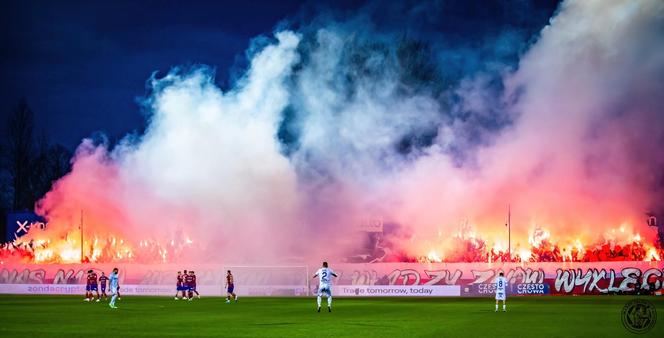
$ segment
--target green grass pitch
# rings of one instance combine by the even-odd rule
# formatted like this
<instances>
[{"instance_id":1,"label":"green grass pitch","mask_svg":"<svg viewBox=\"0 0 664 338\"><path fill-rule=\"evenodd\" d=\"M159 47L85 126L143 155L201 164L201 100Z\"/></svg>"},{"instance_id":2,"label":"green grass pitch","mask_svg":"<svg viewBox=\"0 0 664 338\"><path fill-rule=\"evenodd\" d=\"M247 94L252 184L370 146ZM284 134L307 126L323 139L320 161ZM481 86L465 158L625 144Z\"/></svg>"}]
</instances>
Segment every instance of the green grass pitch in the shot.
<instances>
[{"instance_id":1,"label":"green grass pitch","mask_svg":"<svg viewBox=\"0 0 664 338\"><path fill-rule=\"evenodd\" d=\"M332 313L326 311L325 304L320 314L315 311L315 298L241 298L237 304L225 304L223 298L205 297L190 302L164 297L136 297L126 296L117 302L119 309L110 309L106 302L85 303L80 296L28 296L0 295L0 337L173 337L180 336L215 337L482 337L664 337L664 297L639 297L655 304L660 319L648 334L633 335L624 328L621 321L621 309L634 296L532 297L508 297L508 311L495 313L493 298L335 298Z\"/></svg>"}]
</instances>

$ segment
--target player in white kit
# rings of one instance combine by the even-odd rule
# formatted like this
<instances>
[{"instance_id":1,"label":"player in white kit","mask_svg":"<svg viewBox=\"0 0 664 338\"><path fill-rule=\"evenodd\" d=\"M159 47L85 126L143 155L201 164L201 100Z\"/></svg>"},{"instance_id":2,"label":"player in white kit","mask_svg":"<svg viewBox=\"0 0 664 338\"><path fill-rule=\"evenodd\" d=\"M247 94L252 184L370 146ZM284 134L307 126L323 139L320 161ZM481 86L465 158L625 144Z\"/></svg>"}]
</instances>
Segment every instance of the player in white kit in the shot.
<instances>
[{"instance_id":1,"label":"player in white kit","mask_svg":"<svg viewBox=\"0 0 664 338\"><path fill-rule=\"evenodd\" d=\"M500 272L498 277L497 278L495 283L496 287L495 289L496 294L495 299L496 299L495 310L497 313L499 305L499 301L503 300L503 312L506 312L506 296L507 280L504 276L504 272Z\"/></svg>"},{"instance_id":2,"label":"player in white kit","mask_svg":"<svg viewBox=\"0 0 664 338\"><path fill-rule=\"evenodd\" d=\"M318 270L312 278L319 277L319 284L317 300L317 311L320 312L321 306L321 299L324 294L327 296L328 308L328 312L331 312L332 297L331 292L332 281L331 278L337 276L328 266L328 262L323 262L323 266Z\"/></svg>"},{"instance_id":3,"label":"player in white kit","mask_svg":"<svg viewBox=\"0 0 664 338\"><path fill-rule=\"evenodd\" d=\"M109 307L116 309L115 302L119 295L118 288L119 290L118 272L118 268L114 268L109 276L109 284L112 295L111 299L109 303Z\"/></svg>"}]
</instances>

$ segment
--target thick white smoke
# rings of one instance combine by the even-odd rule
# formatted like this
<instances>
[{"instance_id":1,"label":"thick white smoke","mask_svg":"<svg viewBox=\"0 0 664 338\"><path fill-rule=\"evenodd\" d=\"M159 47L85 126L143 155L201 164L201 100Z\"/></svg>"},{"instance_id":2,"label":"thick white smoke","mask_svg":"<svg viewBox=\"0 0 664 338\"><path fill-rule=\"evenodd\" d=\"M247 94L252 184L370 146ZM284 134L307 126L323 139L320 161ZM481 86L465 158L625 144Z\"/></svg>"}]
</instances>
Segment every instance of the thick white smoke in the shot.
<instances>
[{"instance_id":1,"label":"thick white smoke","mask_svg":"<svg viewBox=\"0 0 664 338\"><path fill-rule=\"evenodd\" d=\"M277 43L267 47L253 58L249 71L234 90L224 93L215 86L209 72L197 71L184 75L172 74L153 83L157 91L152 98L153 114L149 128L136 149L123 158L124 173L130 182L144 187L158 198L194 211L195 220L186 225L191 233L202 234L208 243L221 245L230 252L238 252L245 256L251 253L254 245L272 249L286 243L296 232L297 227L301 225L297 217L299 203L295 173L287 158L281 154L275 135L281 119L280 114L289 101L289 94L283 84L298 56L295 50L300 38L292 32L281 32L276 35Z\"/></svg>"},{"instance_id":2,"label":"thick white smoke","mask_svg":"<svg viewBox=\"0 0 664 338\"><path fill-rule=\"evenodd\" d=\"M503 100L509 102L505 109L514 119L514 124L502 130L490 146L481 148L476 154L476 167L452 167L445 155L435 154L424 157L403 175L404 186L397 191L409 191L406 212L403 217L428 226L430 239L438 228L466 215L475 221L480 234L498 232L497 241L503 239L507 203L512 204L517 240L524 246L524 237L537 225L551 230L553 239L589 239L593 241L613 236L607 233L624 225L629 229L654 238L654 230L645 226L645 213L662 198L661 180L663 157L658 148L663 136L664 103L658 96L664 89L661 78L664 73L664 46L662 42L664 5L657 1L570 1L564 3L550 25L544 28L539 39L521 59L517 71L504 78L507 87ZM480 94L467 98L474 101Z\"/></svg>"},{"instance_id":3,"label":"thick white smoke","mask_svg":"<svg viewBox=\"0 0 664 338\"><path fill-rule=\"evenodd\" d=\"M359 239L356 226L363 218L379 216L411 229L415 239L400 244L414 254L423 254L430 246L443 245L464 221L472 224L480 235L501 242L508 202L514 210L515 235L523 245L534 225L545 226L561 241L600 235L624 222L633 230L649 235L639 218L661 196L662 142L664 75L664 3L654 1L566 1L535 43L521 59L517 70L505 74L499 95L482 74L471 74L452 89L440 90L434 83L418 87L403 79L411 72L395 47L402 40L378 35L376 44L344 25L328 25L309 37L287 30L275 34L275 41L253 56L247 73L232 90L224 92L215 85L210 70L174 71L164 78L152 80L153 93L147 105L152 113L145 135L129 138L108 155L104 145L95 146L86 140L79 150L72 173L61 180L39 205L55 229L67 229L82 209L97 227L138 240L143 236L161 237L184 232L196 239L196 253L216 253L229 261L263 261L317 255L338 256ZM468 147L477 136L475 119L496 119L496 104L505 123L479 132L482 141ZM470 112L474 118L459 117L458 111ZM284 128L292 139L283 140Z\"/></svg>"}]
</instances>

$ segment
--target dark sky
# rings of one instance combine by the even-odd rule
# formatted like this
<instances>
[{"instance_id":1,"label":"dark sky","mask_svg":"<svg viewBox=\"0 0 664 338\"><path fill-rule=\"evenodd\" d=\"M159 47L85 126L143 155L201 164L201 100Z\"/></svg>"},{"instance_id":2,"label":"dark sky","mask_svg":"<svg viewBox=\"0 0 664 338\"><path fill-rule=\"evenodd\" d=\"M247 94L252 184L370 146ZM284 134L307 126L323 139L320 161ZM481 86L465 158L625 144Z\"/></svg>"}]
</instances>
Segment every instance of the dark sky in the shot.
<instances>
[{"instance_id":1,"label":"dark sky","mask_svg":"<svg viewBox=\"0 0 664 338\"><path fill-rule=\"evenodd\" d=\"M228 71L248 46L251 38L262 33L269 33L276 23L297 11L301 4L295 1L235 1L232 6L217 2L206 3L194 1L116 1L105 3L94 1L69 2L65 1L16 1L2 4L2 45L0 92L0 110L4 117L24 96L34 112L38 127L50 140L72 147L95 131L104 131L113 140L129 132L143 128L144 120L136 103L136 97L145 93L145 80L155 71L166 72L173 66L196 63L207 64L217 68L219 81L228 79Z\"/></svg>"},{"instance_id":2,"label":"dark sky","mask_svg":"<svg viewBox=\"0 0 664 338\"><path fill-rule=\"evenodd\" d=\"M269 34L281 20L292 18L304 12L302 1L206 1L186 1L14 1L3 1L0 5L0 96L0 137L6 137L5 118L22 97L26 98L35 115L37 134L44 133L50 142L62 144L72 149L84 138L97 131L103 131L113 142L129 132L142 130L145 122L135 99L145 93L145 82L154 71L164 74L173 66L197 64L205 64L217 68L217 80L223 87L234 70L241 70L244 60L244 52L249 46L251 38L261 34ZM351 11L360 6L354 1L336 1L327 6L344 11ZM546 23L546 19L556 6L556 1L542 1L537 6L546 9L545 18L533 28L537 30ZM464 9L471 11L484 6L484 0ZM463 28L462 16L468 14L462 11L454 15ZM492 16L492 11L484 9L480 11ZM311 10L313 5L309 1L305 7ZM474 29L466 26L460 32Z\"/></svg>"}]
</instances>

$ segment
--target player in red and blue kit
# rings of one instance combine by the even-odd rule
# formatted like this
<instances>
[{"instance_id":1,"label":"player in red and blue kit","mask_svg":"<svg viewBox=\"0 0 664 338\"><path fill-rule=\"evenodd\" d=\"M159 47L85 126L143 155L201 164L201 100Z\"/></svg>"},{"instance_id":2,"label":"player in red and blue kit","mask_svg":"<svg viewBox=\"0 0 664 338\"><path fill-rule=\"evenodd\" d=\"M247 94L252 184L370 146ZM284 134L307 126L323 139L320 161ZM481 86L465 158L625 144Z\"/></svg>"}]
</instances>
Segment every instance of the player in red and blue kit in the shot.
<instances>
[{"instance_id":1,"label":"player in red and blue kit","mask_svg":"<svg viewBox=\"0 0 664 338\"><path fill-rule=\"evenodd\" d=\"M180 271L178 271L177 274L176 285L176 289L175 300L181 299L177 296L181 293L182 294L182 298L185 298L185 290L186 290L183 283L184 283L184 279Z\"/></svg>"},{"instance_id":2,"label":"player in red and blue kit","mask_svg":"<svg viewBox=\"0 0 664 338\"><path fill-rule=\"evenodd\" d=\"M96 291L95 292L97 296L97 300L95 301L99 302L100 300L98 289L97 278L97 274L92 270L88 270L87 280L86 287L86 296L85 301L92 301L94 298L92 291Z\"/></svg>"},{"instance_id":3,"label":"player in red and blue kit","mask_svg":"<svg viewBox=\"0 0 664 338\"><path fill-rule=\"evenodd\" d=\"M182 286L182 292L183 298L188 298L187 294L189 289L189 285L187 281L188 271L189 270L183 270L182 281L183 279Z\"/></svg>"},{"instance_id":4,"label":"player in red and blue kit","mask_svg":"<svg viewBox=\"0 0 664 338\"><path fill-rule=\"evenodd\" d=\"M107 298L106 289L107 284L108 280L108 277L102 272L100 277L99 278L99 285L101 289L101 296L105 297L103 298L105 299Z\"/></svg>"},{"instance_id":5,"label":"player in red and blue kit","mask_svg":"<svg viewBox=\"0 0 664 338\"><path fill-rule=\"evenodd\" d=\"M184 280L186 289L188 293L188 299L190 302L193 298L193 292L192 288L195 288L195 277L191 271L189 273L184 276Z\"/></svg>"},{"instance_id":6,"label":"player in red and blue kit","mask_svg":"<svg viewBox=\"0 0 664 338\"><path fill-rule=\"evenodd\" d=\"M191 291L196 294L197 298L201 299L200 298L200 295L197 290L196 287L196 281L197 279L194 271L190 271L190 274L193 275L193 281L191 285L190 284Z\"/></svg>"},{"instance_id":7,"label":"player in red and blue kit","mask_svg":"<svg viewBox=\"0 0 664 338\"><path fill-rule=\"evenodd\" d=\"M227 294L227 298L226 303L230 303L231 297L233 297L236 303L238 301L237 296L234 292L234 279L232 274L230 270L228 270L227 273L226 280Z\"/></svg>"}]
</instances>

